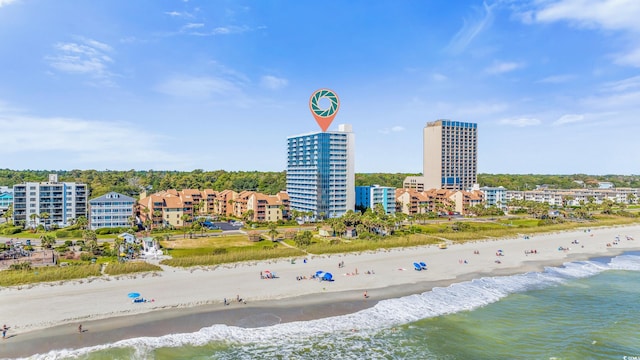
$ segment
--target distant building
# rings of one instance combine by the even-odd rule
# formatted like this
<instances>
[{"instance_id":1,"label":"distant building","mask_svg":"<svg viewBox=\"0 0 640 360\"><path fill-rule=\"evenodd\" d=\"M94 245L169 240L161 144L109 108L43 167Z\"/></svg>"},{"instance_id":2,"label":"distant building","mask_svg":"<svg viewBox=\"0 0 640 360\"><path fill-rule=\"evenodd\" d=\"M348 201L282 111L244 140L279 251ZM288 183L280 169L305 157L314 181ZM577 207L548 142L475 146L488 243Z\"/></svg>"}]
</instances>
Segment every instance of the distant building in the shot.
<instances>
[{"instance_id":1,"label":"distant building","mask_svg":"<svg viewBox=\"0 0 640 360\"><path fill-rule=\"evenodd\" d=\"M290 200L290 209L304 212L310 212L315 216L322 216L330 218L339 217L355 207L354 143L355 137L351 125L339 125L338 131L317 132L287 137L287 162L286 187Z\"/></svg>"},{"instance_id":2,"label":"distant building","mask_svg":"<svg viewBox=\"0 0 640 360\"><path fill-rule=\"evenodd\" d=\"M524 191L518 191L508 190L505 194L505 199L507 203L513 200L522 200L546 203L552 206L580 206L592 202L595 204L600 204L607 199L616 203L635 204L639 203L640 197L640 189L636 188L593 189L582 188L576 189L552 189Z\"/></svg>"},{"instance_id":3,"label":"distant building","mask_svg":"<svg viewBox=\"0 0 640 360\"><path fill-rule=\"evenodd\" d=\"M424 187L426 186L426 178L423 176L407 176L403 182L403 188L408 189L413 189L419 191L423 191L428 188Z\"/></svg>"},{"instance_id":4,"label":"distant building","mask_svg":"<svg viewBox=\"0 0 640 360\"><path fill-rule=\"evenodd\" d=\"M598 182L598 188L601 189L612 189L616 186L611 182Z\"/></svg>"},{"instance_id":5,"label":"distant building","mask_svg":"<svg viewBox=\"0 0 640 360\"><path fill-rule=\"evenodd\" d=\"M384 187L377 185L371 186L358 186L355 188L356 192L356 208L361 208L363 209L368 208L375 209L376 204L381 204L387 214L391 214L395 213L396 200L395 197L395 188L389 187Z\"/></svg>"},{"instance_id":6,"label":"distant building","mask_svg":"<svg viewBox=\"0 0 640 360\"><path fill-rule=\"evenodd\" d=\"M428 122L423 131L423 175L425 179L424 189L470 190L477 181L477 123L471 123L447 120L439 120L434 122Z\"/></svg>"},{"instance_id":7,"label":"distant building","mask_svg":"<svg viewBox=\"0 0 640 360\"><path fill-rule=\"evenodd\" d=\"M422 214L430 212L442 214L452 212L456 212L464 215L470 207L481 204L483 200L483 193L478 190L471 191L438 189L432 189L420 192L414 189L397 189L395 193L396 197L396 211L404 213L408 215Z\"/></svg>"},{"instance_id":8,"label":"distant building","mask_svg":"<svg viewBox=\"0 0 640 360\"><path fill-rule=\"evenodd\" d=\"M132 223L130 219L134 216L134 206L136 202L134 198L114 192L110 192L102 196L89 200L89 224L91 231L102 228L131 227Z\"/></svg>"},{"instance_id":9,"label":"distant building","mask_svg":"<svg viewBox=\"0 0 640 360\"><path fill-rule=\"evenodd\" d=\"M9 206L13 203L13 193L11 192L2 192L4 193L0 193L0 210L7 210Z\"/></svg>"},{"instance_id":10,"label":"distant building","mask_svg":"<svg viewBox=\"0 0 640 360\"><path fill-rule=\"evenodd\" d=\"M494 206L502 209L506 209L507 202L506 198L506 194L507 190L504 187L501 186L497 187L481 187L480 189L484 194L485 206Z\"/></svg>"},{"instance_id":11,"label":"distant building","mask_svg":"<svg viewBox=\"0 0 640 360\"><path fill-rule=\"evenodd\" d=\"M15 224L22 224L33 227L40 225L48 226L54 224L62 227L69 225L69 220L87 216L87 202L88 190L86 184L70 182L59 182L57 174L50 174L48 182L29 182L13 186L14 198L13 220ZM46 213L49 217L42 217Z\"/></svg>"}]
</instances>

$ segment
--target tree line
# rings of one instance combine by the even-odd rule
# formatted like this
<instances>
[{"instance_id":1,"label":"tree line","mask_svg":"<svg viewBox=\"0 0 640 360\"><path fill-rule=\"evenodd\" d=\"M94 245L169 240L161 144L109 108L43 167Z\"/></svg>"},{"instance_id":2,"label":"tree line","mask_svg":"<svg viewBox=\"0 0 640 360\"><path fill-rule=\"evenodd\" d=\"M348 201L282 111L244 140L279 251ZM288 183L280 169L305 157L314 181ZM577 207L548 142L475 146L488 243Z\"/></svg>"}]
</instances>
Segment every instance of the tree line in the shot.
<instances>
[{"instance_id":1,"label":"tree line","mask_svg":"<svg viewBox=\"0 0 640 360\"><path fill-rule=\"evenodd\" d=\"M0 186L10 186L26 182L46 182L50 173L58 174L59 181L84 183L89 186L92 197L98 197L112 190L136 198L142 191L153 192L170 189L180 190L189 188L200 189L212 189L218 191L229 189L236 191L250 190L268 194L275 194L286 189L286 172L230 171L221 170L207 171L200 169L184 171L132 170L123 171L107 170L103 171L93 170L20 170L0 169ZM533 190L538 185L546 185L550 188L565 189L581 187L598 187L598 182L606 181L611 182L617 187L627 187L640 188L640 175L587 175L583 174L567 175L505 174L478 174L478 181L481 186L502 186L510 190ZM355 178L355 186L379 185L400 188L405 177L420 175L413 173L356 173ZM574 182L579 180L583 185Z\"/></svg>"}]
</instances>

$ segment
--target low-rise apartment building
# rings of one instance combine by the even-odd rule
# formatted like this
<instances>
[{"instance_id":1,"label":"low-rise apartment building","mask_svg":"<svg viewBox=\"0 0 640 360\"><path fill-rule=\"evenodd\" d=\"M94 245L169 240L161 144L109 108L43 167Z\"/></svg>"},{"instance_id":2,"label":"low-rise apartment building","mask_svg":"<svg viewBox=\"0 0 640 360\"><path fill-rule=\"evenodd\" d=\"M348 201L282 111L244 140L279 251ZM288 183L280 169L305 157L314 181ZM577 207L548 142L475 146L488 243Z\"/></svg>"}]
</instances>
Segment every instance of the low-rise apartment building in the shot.
<instances>
[{"instance_id":1,"label":"low-rise apartment building","mask_svg":"<svg viewBox=\"0 0 640 360\"><path fill-rule=\"evenodd\" d=\"M510 190L505 192L505 199L507 203L514 200L522 200L546 203L552 206L578 206L592 202L595 204L601 204L606 199L610 200L616 203L637 204L640 193L640 189L634 188L593 189L580 188L576 189L552 189L521 191L516 191Z\"/></svg>"},{"instance_id":2,"label":"low-rise apartment building","mask_svg":"<svg viewBox=\"0 0 640 360\"><path fill-rule=\"evenodd\" d=\"M431 212L437 213L450 212L456 212L462 214L466 214L469 207L474 206L483 202L483 192L476 190L472 191L437 189L432 189L424 191L418 191L414 189L403 189L396 189L396 211L410 215L421 214Z\"/></svg>"},{"instance_id":3,"label":"low-rise apartment building","mask_svg":"<svg viewBox=\"0 0 640 360\"><path fill-rule=\"evenodd\" d=\"M393 214L396 210L396 203L395 188L376 185L370 186L356 186L356 208L364 209L368 208L375 209L376 204L381 204L387 214Z\"/></svg>"},{"instance_id":4,"label":"low-rise apartment building","mask_svg":"<svg viewBox=\"0 0 640 360\"><path fill-rule=\"evenodd\" d=\"M253 192L249 197L247 204L247 211L250 210L253 212L252 221L267 222L274 222L288 218L289 208L289 195L285 192L280 192L275 195L267 195L260 193Z\"/></svg>"},{"instance_id":5,"label":"low-rise apartment building","mask_svg":"<svg viewBox=\"0 0 640 360\"><path fill-rule=\"evenodd\" d=\"M89 226L91 230L96 230L102 228L131 227L134 214L136 199L116 192L110 192L102 196L89 200Z\"/></svg>"}]
</instances>

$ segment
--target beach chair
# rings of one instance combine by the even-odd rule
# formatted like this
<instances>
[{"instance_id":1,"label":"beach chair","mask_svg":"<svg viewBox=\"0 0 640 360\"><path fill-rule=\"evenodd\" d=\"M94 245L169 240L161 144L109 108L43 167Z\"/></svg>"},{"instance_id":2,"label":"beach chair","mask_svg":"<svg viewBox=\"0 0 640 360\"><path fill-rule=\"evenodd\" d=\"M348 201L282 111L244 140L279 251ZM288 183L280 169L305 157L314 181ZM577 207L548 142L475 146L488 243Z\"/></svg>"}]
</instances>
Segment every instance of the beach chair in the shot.
<instances>
[{"instance_id":1,"label":"beach chair","mask_svg":"<svg viewBox=\"0 0 640 360\"><path fill-rule=\"evenodd\" d=\"M423 270L427 270L427 266L425 262L421 262L419 263L422 269Z\"/></svg>"},{"instance_id":2,"label":"beach chair","mask_svg":"<svg viewBox=\"0 0 640 360\"><path fill-rule=\"evenodd\" d=\"M416 262L414 262L413 265L414 265L414 269L417 271L421 271L422 269L422 268L420 264Z\"/></svg>"}]
</instances>

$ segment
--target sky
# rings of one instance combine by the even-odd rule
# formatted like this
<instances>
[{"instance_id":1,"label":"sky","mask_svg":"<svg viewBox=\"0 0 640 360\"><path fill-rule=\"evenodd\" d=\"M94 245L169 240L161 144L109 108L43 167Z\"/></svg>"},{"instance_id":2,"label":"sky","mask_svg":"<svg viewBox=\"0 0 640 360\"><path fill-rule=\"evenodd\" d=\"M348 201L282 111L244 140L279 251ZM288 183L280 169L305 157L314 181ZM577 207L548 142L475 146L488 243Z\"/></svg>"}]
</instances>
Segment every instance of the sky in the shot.
<instances>
[{"instance_id":1,"label":"sky","mask_svg":"<svg viewBox=\"0 0 640 360\"><path fill-rule=\"evenodd\" d=\"M374 1L184 0L0 0L0 168L17 169L176 170L285 171L287 136L320 130L309 110L309 98L316 89L331 88L340 98L340 109L329 130L343 123L352 124L356 140L355 172L422 173L422 130L427 122L444 119L478 123L478 171L482 173L589 174L640 174L640 0L456 0L378 0Z\"/></svg>"}]
</instances>

